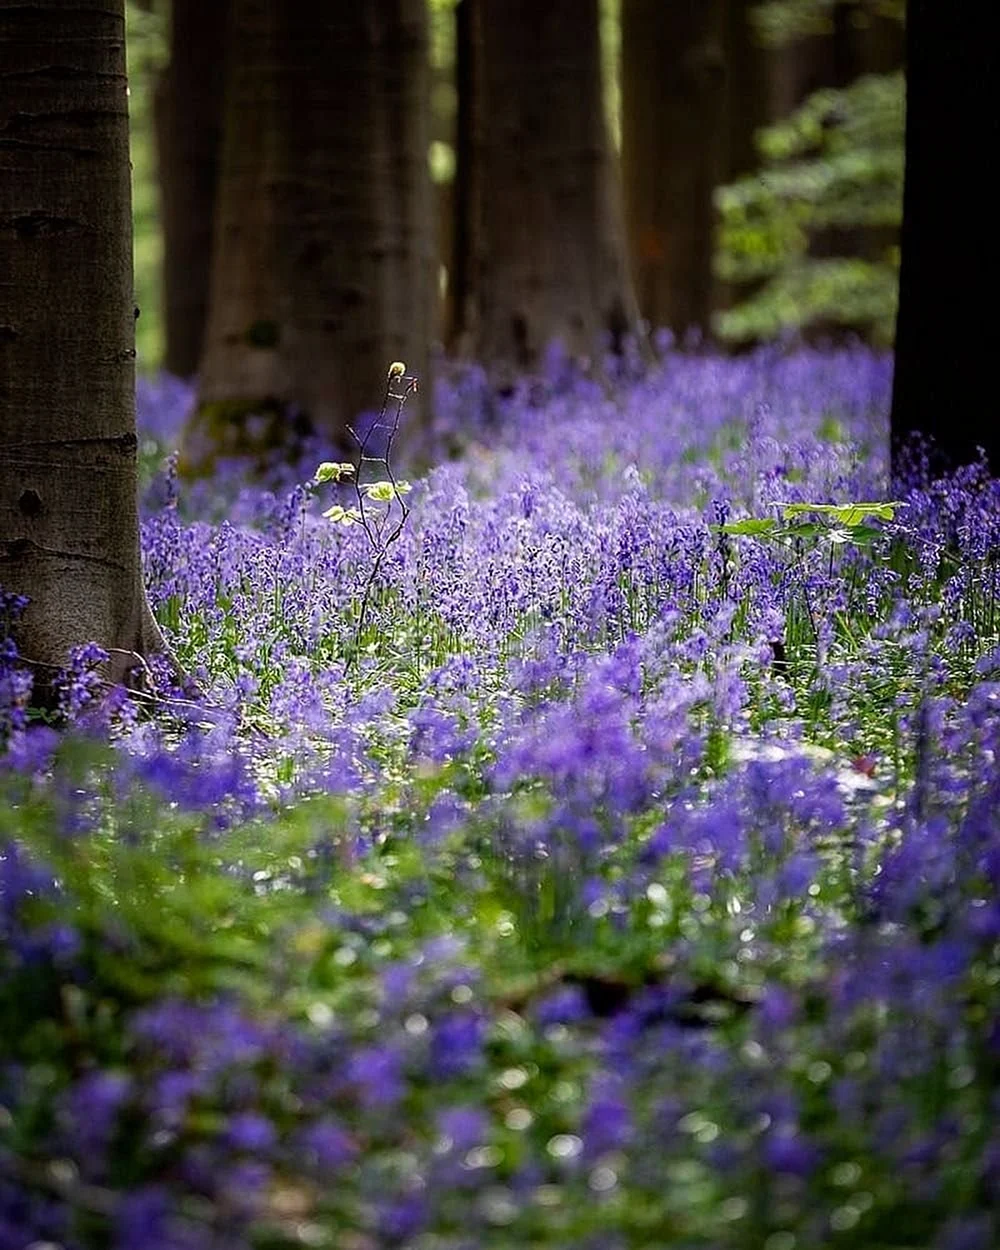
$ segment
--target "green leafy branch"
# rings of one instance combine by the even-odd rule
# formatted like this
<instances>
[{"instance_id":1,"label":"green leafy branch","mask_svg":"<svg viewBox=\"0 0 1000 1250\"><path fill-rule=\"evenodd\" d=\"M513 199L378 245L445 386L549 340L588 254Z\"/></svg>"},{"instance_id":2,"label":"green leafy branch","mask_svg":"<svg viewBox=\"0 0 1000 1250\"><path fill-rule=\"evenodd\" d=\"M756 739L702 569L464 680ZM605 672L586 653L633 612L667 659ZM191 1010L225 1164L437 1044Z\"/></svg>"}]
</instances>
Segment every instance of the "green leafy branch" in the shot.
<instances>
[{"instance_id":1,"label":"green leafy branch","mask_svg":"<svg viewBox=\"0 0 1000 1250\"><path fill-rule=\"evenodd\" d=\"M805 502L775 504L781 516L770 518L751 518L712 526L713 531L724 534L775 540L792 540L823 539L836 545L851 544L858 546L868 545L884 532L878 527L868 524L869 520L892 521L898 508L906 505L900 501L884 502L854 502L840 505Z\"/></svg>"}]
</instances>

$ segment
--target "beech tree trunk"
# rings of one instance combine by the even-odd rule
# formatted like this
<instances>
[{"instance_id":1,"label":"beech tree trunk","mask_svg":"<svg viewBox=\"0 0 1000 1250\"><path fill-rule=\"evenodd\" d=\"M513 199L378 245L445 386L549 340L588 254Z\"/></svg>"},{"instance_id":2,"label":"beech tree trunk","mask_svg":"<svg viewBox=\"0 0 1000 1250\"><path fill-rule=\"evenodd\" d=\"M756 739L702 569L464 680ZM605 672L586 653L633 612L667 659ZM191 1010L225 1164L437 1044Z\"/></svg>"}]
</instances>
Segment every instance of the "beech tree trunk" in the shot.
<instances>
[{"instance_id":1,"label":"beech tree trunk","mask_svg":"<svg viewBox=\"0 0 1000 1250\"><path fill-rule=\"evenodd\" d=\"M400 358L415 372L424 372L433 317L434 237L427 158L427 21L424 0L367 0L312 6L276 0L234 0L223 144L206 336L199 372L200 408L188 433L186 459L194 467L213 454L251 450L249 415L272 414L262 440L281 446L288 436L287 410L297 407L312 427L347 446L346 426L359 412L379 405L389 363Z\"/></svg>"},{"instance_id":2,"label":"beech tree trunk","mask_svg":"<svg viewBox=\"0 0 1000 1250\"><path fill-rule=\"evenodd\" d=\"M725 179L729 146L726 113L726 59L727 15L724 0L622 0L622 169L630 250L641 312L654 327L667 327L680 337L691 330L708 333L714 301L712 266L714 216L712 200L713 189Z\"/></svg>"},{"instance_id":3,"label":"beech tree trunk","mask_svg":"<svg viewBox=\"0 0 1000 1250\"><path fill-rule=\"evenodd\" d=\"M477 271L474 278L475 322L473 344L477 356L501 372L533 369L549 344L556 340L575 358L588 359L601 350L620 348L624 335L637 328L637 310L628 272L617 169L608 134L602 88L598 0L480 0L481 51L477 57L479 98L476 114L481 175L478 194L479 214L472 238L478 237Z\"/></svg>"},{"instance_id":4,"label":"beech tree trunk","mask_svg":"<svg viewBox=\"0 0 1000 1250\"><path fill-rule=\"evenodd\" d=\"M990 198L976 182L985 162L1000 149L1000 128L996 104L998 91L996 50L959 6L942 6L927 0L910 0L906 17L907 91L904 197L899 301L891 424L894 467L898 472L909 437L918 432L934 440L941 469L972 462L983 447L994 475L1000 471L1000 424L996 417L995 321L981 301L998 288L998 242Z\"/></svg>"},{"instance_id":5,"label":"beech tree trunk","mask_svg":"<svg viewBox=\"0 0 1000 1250\"><path fill-rule=\"evenodd\" d=\"M724 100L726 149L722 183L729 183L752 173L760 167L761 157L756 144L757 132L772 120L770 87L776 52L761 45L752 18L758 0L728 0L726 6L725 49L725 95ZM746 288L717 279L713 276L711 288L712 311L732 307L746 297ZM717 220L713 209L713 229Z\"/></svg>"},{"instance_id":6,"label":"beech tree trunk","mask_svg":"<svg viewBox=\"0 0 1000 1250\"><path fill-rule=\"evenodd\" d=\"M172 0L170 14L170 59L157 87L155 110L164 253L163 278L165 344L164 368L187 379L197 371L206 323L215 200L221 154L224 68L226 51L228 0Z\"/></svg>"},{"instance_id":7,"label":"beech tree trunk","mask_svg":"<svg viewBox=\"0 0 1000 1250\"><path fill-rule=\"evenodd\" d=\"M93 641L112 651L109 676L117 680L143 656L163 647L148 608L141 578L137 500L130 183L123 0L90 0L84 7L59 0L0 0L0 281L0 585L32 600L14 635L21 655L33 665L43 686L73 646Z\"/></svg>"},{"instance_id":8,"label":"beech tree trunk","mask_svg":"<svg viewBox=\"0 0 1000 1250\"><path fill-rule=\"evenodd\" d=\"M483 261L481 236L482 220L481 182L482 170L481 94L482 56L481 14L478 0L458 0L455 10L455 80L457 103L455 134L456 169L452 195L453 221L449 274L448 324L446 334L450 346L460 354L468 353L474 340L477 322L476 279Z\"/></svg>"},{"instance_id":9,"label":"beech tree trunk","mask_svg":"<svg viewBox=\"0 0 1000 1250\"><path fill-rule=\"evenodd\" d=\"M769 83L772 70L773 52L762 46L751 19L758 0L729 0L726 4L725 47L725 100L727 151L724 178L727 182L749 174L759 167L761 160L756 144L756 133L771 121Z\"/></svg>"}]
</instances>

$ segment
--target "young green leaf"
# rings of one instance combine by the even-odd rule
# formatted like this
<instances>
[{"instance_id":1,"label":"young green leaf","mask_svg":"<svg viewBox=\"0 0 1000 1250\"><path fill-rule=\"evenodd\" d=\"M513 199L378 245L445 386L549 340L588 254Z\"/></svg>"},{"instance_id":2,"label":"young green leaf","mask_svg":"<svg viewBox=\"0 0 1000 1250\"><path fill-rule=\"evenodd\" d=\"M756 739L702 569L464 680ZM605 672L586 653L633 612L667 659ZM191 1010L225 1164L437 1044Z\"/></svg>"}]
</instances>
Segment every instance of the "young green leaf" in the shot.
<instances>
[{"instance_id":1,"label":"young green leaf","mask_svg":"<svg viewBox=\"0 0 1000 1250\"><path fill-rule=\"evenodd\" d=\"M323 512L323 516L335 524L348 525L358 522L362 519L359 510L355 508L350 508L346 509L339 505L335 505Z\"/></svg>"},{"instance_id":2,"label":"young green leaf","mask_svg":"<svg viewBox=\"0 0 1000 1250\"><path fill-rule=\"evenodd\" d=\"M755 536L769 536L774 534L778 526L777 520L765 518L750 518L736 522L732 522L711 527L719 532L732 535Z\"/></svg>"},{"instance_id":3,"label":"young green leaf","mask_svg":"<svg viewBox=\"0 0 1000 1250\"><path fill-rule=\"evenodd\" d=\"M355 466L347 462L338 463L334 462L323 462L318 467L313 478L313 483L320 484L332 481L338 482L353 475L355 471Z\"/></svg>"},{"instance_id":4,"label":"young green leaf","mask_svg":"<svg viewBox=\"0 0 1000 1250\"><path fill-rule=\"evenodd\" d=\"M399 493L403 493L404 487L407 491L410 486L406 483L401 483L396 486L390 481L379 481L365 485L362 489L366 497L370 500L377 502L389 502Z\"/></svg>"}]
</instances>

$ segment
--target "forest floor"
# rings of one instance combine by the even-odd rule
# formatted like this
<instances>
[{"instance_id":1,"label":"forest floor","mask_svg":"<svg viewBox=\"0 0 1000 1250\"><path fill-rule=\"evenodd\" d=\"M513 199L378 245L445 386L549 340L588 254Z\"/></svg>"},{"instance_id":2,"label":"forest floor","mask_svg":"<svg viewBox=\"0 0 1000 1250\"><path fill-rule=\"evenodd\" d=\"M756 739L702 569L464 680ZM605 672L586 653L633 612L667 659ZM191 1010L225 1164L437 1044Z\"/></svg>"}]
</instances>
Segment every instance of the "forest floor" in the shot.
<instances>
[{"instance_id":1,"label":"forest floor","mask_svg":"<svg viewBox=\"0 0 1000 1250\"><path fill-rule=\"evenodd\" d=\"M861 350L762 352L736 360L670 355L659 369L608 392L558 372L492 403L474 373L439 386L433 437L460 454L405 484L409 516L372 571L378 545L352 517L354 485L315 471L324 453L255 487L231 463L210 483L178 483L169 452L188 398L174 383L143 387L144 557L152 606L203 699L165 690L152 716L104 690L89 653L65 680L64 733L23 718L23 692L0 679L0 1249L239 1250L300 1246L347 1250L817 1250L990 1250L1000 1243L1000 560L1000 486L974 466L945 481L889 484L886 445L891 359ZM364 496L372 516L398 508L400 496L381 488Z\"/></svg>"}]
</instances>

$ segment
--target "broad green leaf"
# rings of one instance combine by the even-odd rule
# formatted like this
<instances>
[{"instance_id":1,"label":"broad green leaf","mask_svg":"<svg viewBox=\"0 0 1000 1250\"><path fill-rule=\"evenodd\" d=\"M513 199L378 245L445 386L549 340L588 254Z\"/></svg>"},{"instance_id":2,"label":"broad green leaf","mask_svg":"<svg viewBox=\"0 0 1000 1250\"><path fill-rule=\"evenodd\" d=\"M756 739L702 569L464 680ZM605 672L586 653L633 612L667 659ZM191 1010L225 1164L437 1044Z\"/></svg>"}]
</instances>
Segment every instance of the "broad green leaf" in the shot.
<instances>
[{"instance_id":1,"label":"broad green leaf","mask_svg":"<svg viewBox=\"0 0 1000 1250\"><path fill-rule=\"evenodd\" d=\"M349 525L358 522L362 519L359 510L355 508L346 509L339 505L335 505L323 512L323 516L336 524Z\"/></svg>"},{"instance_id":2,"label":"broad green leaf","mask_svg":"<svg viewBox=\"0 0 1000 1250\"><path fill-rule=\"evenodd\" d=\"M778 503L786 520L810 513L827 516L843 527L857 525L867 517L873 516L881 520L892 521L895 509L906 505L899 501L889 502L854 502L842 505L813 503Z\"/></svg>"},{"instance_id":3,"label":"broad green leaf","mask_svg":"<svg viewBox=\"0 0 1000 1250\"><path fill-rule=\"evenodd\" d=\"M366 497L370 500L378 502L390 502L398 493L402 493L401 488L409 489L409 484L401 483L395 486L391 481L379 481L362 487Z\"/></svg>"},{"instance_id":4,"label":"broad green leaf","mask_svg":"<svg viewBox=\"0 0 1000 1250\"><path fill-rule=\"evenodd\" d=\"M862 546L871 544L875 539L884 535L884 532L872 526L860 525L853 525L848 527L849 540L856 545Z\"/></svg>"},{"instance_id":5,"label":"broad green leaf","mask_svg":"<svg viewBox=\"0 0 1000 1250\"><path fill-rule=\"evenodd\" d=\"M334 462L323 462L318 467L313 478L313 482L319 484L332 481L337 482L354 475L355 466L347 462L338 463Z\"/></svg>"},{"instance_id":6,"label":"broad green leaf","mask_svg":"<svg viewBox=\"0 0 1000 1250\"><path fill-rule=\"evenodd\" d=\"M732 522L711 527L719 532L733 535L756 536L766 536L774 534L778 524L776 520L764 518L762 519L751 518L736 522Z\"/></svg>"}]
</instances>

